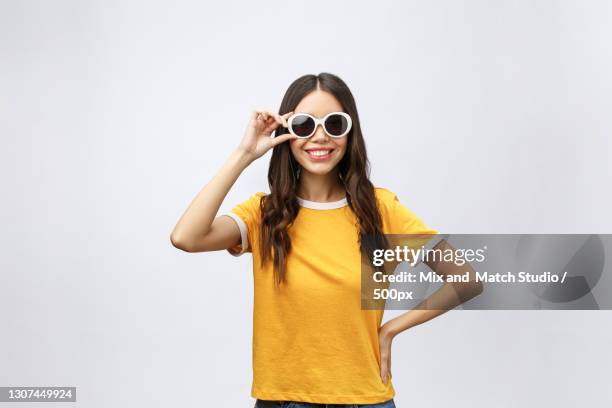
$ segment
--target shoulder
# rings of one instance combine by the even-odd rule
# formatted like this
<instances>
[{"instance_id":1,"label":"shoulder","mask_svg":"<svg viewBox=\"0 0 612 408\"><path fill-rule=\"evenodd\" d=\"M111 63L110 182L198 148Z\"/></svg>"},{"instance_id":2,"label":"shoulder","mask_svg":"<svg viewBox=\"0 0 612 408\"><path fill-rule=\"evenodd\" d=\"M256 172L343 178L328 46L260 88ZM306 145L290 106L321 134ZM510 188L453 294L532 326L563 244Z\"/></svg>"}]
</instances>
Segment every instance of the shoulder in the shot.
<instances>
[{"instance_id":1,"label":"shoulder","mask_svg":"<svg viewBox=\"0 0 612 408\"><path fill-rule=\"evenodd\" d=\"M395 202L398 201L397 195L392 191L382 187L375 187L375 195L381 208L382 209L389 208L394 205Z\"/></svg>"},{"instance_id":2,"label":"shoulder","mask_svg":"<svg viewBox=\"0 0 612 408\"><path fill-rule=\"evenodd\" d=\"M267 194L263 192L257 192L253 194L244 202L247 203L255 205L259 205L259 204L263 198L263 197L267 196Z\"/></svg>"},{"instance_id":3,"label":"shoulder","mask_svg":"<svg viewBox=\"0 0 612 408\"><path fill-rule=\"evenodd\" d=\"M387 219L392 218L396 210L396 205L398 201L397 195L392 191L388 189L381 187L375 187L375 195L379 212L383 220Z\"/></svg>"},{"instance_id":4,"label":"shoulder","mask_svg":"<svg viewBox=\"0 0 612 408\"><path fill-rule=\"evenodd\" d=\"M263 197L267 196L269 194L262 192L255 192L249 199L258 203L263 199Z\"/></svg>"},{"instance_id":5,"label":"shoulder","mask_svg":"<svg viewBox=\"0 0 612 408\"><path fill-rule=\"evenodd\" d=\"M256 192L249 197L243 201L237 204L231 211L242 216L256 216L259 212L260 207L262 198L266 196L267 194L263 192Z\"/></svg>"},{"instance_id":6,"label":"shoulder","mask_svg":"<svg viewBox=\"0 0 612 408\"><path fill-rule=\"evenodd\" d=\"M385 233L398 234L429 233L437 233L429 228L423 222L414 212L403 204L395 193L387 189L383 188L377 187L375 192L379 202L379 209L383 221L383 225Z\"/></svg>"},{"instance_id":7,"label":"shoulder","mask_svg":"<svg viewBox=\"0 0 612 408\"><path fill-rule=\"evenodd\" d=\"M408 213L412 215L412 211L408 209L400 199L396 193L388 189L380 187L375 187L375 193L378 202L379 210L383 216L385 215L394 216L400 213L405 215Z\"/></svg>"},{"instance_id":8,"label":"shoulder","mask_svg":"<svg viewBox=\"0 0 612 408\"><path fill-rule=\"evenodd\" d=\"M396 194L390 190L382 187L375 187L375 192L376 196L378 199L387 200L394 200L396 196Z\"/></svg>"},{"instance_id":9,"label":"shoulder","mask_svg":"<svg viewBox=\"0 0 612 408\"><path fill-rule=\"evenodd\" d=\"M252 194L247 201L248 201L250 205L253 210L259 210L259 209L261 205L261 201L264 197L268 195L269 194L262 192L264 191L256 191L258 192Z\"/></svg>"}]
</instances>

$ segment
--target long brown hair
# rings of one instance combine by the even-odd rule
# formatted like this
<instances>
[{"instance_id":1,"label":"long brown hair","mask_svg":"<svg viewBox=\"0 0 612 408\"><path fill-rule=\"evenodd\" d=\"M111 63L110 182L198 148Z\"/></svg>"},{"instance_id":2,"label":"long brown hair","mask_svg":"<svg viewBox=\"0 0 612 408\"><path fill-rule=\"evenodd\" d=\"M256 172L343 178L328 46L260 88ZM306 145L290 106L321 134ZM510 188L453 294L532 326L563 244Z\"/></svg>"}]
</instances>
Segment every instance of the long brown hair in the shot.
<instances>
[{"instance_id":1,"label":"long brown hair","mask_svg":"<svg viewBox=\"0 0 612 408\"><path fill-rule=\"evenodd\" d=\"M317 75L305 75L295 80L286 91L279 109L281 115L293 111L302 99L308 94L318 89L331 93L341 104L345 112L349 114L352 120L352 128L348 135L346 152L338 165L339 176L345 187L348 204L357 217L359 230L358 238L361 252L370 259L373 249L386 247L387 242L382 232L382 222L376 199L374 187L369 178L369 164L354 97L345 82L337 76L329 73L321 73ZM268 173L268 179L270 194L262 198L261 203L262 220L260 246L262 264L273 259L275 283L279 284L285 279L287 258L291 249L291 242L288 230L297 216L300 207L297 200L297 193L300 166L291 153L289 143L281 143L273 148ZM274 132L277 136L289 131L281 126Z\"/></svg>"}]
</instances>

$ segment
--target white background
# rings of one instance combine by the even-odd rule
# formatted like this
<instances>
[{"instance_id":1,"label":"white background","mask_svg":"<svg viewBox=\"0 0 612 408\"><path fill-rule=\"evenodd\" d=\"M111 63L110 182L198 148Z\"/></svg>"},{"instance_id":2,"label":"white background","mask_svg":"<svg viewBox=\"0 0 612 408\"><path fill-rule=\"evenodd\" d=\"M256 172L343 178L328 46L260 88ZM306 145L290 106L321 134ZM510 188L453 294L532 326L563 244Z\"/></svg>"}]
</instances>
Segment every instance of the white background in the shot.
<instances>
[{"instance_id":1,"label":"white background","mask_svg":"<svg viewBox=\"0 0 612 408\"><path fill-rule=\"evenodd\" d=\"M197 191L212 177L242 136L251 109L264 107L276 110L289 83L305 73L333 72L345 80L355 95L371 161L374 184L391 189L428 224L445 233L611 233L610 182L612 63L612 3L605 1L433 1L362 2L284 1L263 2L9 1L0 1L0 181L2 185L0 255L0 386L77 386L79 407L250 407L252 282L249 256L236 259L226 253L188 254L174 249L168 241L171 229ZM400 335L393 344L393 369L397 407L451 406L456 407L608 407L612 399L609 383L612 336L609 311L453 311ZM237 182L224 203L224 210L265 188L268 155L252 165Z\"/></svg>"}]
</instances>

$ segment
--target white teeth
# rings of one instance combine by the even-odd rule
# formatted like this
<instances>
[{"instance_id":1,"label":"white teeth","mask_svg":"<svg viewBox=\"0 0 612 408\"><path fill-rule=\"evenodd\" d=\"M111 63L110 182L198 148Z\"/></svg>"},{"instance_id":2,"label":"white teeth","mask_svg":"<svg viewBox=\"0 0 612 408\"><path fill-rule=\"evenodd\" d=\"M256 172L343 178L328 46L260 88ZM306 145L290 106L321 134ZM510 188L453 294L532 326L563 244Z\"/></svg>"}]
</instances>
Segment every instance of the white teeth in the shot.
<instances>
[{"instance_id":1,"label":"white teeth","mask_svg":"<svg viewBox=\"0 0 612 408\"><path fill-rule=\"evenodd\" d=\"M312 150L307 152L313 156L324 156L328 154L329 154L330 151L328 150Z\"/></svg>"}]
</instances>

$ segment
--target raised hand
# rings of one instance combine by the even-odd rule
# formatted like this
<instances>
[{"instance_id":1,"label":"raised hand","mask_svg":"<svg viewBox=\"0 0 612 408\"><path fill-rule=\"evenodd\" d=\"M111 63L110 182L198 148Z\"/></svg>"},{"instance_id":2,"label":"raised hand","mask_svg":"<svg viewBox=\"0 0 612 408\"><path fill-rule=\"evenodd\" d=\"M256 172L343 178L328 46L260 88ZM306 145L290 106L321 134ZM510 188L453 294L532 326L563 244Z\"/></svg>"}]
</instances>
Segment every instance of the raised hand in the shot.
<instances>
[{"instance_id":1,"label":"raised hand","mask_svg":"<svg viewBox=\"0 0 612 408\"><path fill-rule=\"evenodd\" d=\"M252 161L264 155L268 150L281 143L296 138L296 137L288 133L272 138L271 133L280 126L288 127L287 120L294 112L289 112L281 116L274 112L262 110L257 110L252 112L249 123L241 142L239 148Z\"/></svg>"}]
</instances>

